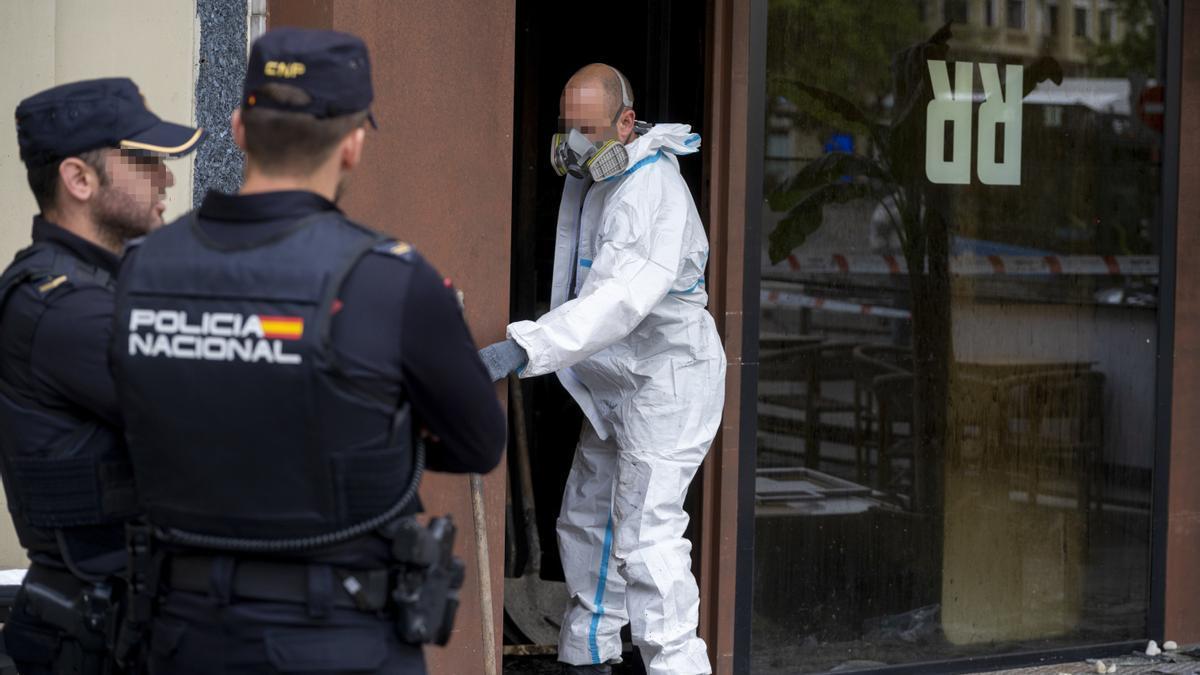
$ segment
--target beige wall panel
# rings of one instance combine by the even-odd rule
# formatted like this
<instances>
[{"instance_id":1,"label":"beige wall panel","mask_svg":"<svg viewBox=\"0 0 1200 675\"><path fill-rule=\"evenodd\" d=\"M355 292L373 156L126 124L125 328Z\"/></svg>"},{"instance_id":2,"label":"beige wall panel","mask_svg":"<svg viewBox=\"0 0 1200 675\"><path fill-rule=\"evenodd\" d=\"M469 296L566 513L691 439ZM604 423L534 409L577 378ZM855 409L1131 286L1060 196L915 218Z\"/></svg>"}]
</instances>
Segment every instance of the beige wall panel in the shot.
<instances>
[{"instance_id":1,"label":"beige wall panel","mask_svg":"<svg viewBox=\"0 0 1200 675\"><path fill-rule=\"evenodd\" d=\"M2 0L0 10L0 112L9 120L20 100L45 88L76 80L125 75L137 82L151 109L162 118L188 124L194 119L195 56L199 39L194 0ZM6 125L0 131L0 260L5 266L15 252L29 243L30 220L37 208L27 186L12 125ZM190 208L192 185L192 165L190 157L168 163L175 176L175 186L168 191L168 220ZM15 538L4 502L5 515L0 517L0 569L26 567L27 561Z\"/></svg>"},{"instance_id":2,"label":"beige wall panel","mask_svg":"<svg viewBox=\"0 0 1200 675\"><path fill-rule=\"evenodd\" d=\"M54 83L56 1L15 0L0 3L0 62L3 75L0 79L0 115L8 121L21 99ZM14 126L7 123L0 127L0 214L4 215L0 229L0 260L7 263L14 252L26 244L29 238L29 217L37 209L26 182L24 167L20 161ZM0 547L0 565L7 565L10 557L5 547Z\"/></svg>"}]
</instances>

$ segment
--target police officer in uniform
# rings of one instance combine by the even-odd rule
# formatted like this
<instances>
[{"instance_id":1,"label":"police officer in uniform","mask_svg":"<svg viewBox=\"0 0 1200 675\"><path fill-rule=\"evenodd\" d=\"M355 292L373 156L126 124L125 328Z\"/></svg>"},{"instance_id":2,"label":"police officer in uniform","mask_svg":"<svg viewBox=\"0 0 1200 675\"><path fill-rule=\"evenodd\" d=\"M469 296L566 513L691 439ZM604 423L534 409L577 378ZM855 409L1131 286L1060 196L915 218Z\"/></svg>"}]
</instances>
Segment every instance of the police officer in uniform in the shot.
<instances>
[{"instance_id":1,"label":"police officer in uniform","mask_svg":"<svg viewBox=\"0 0 1200 675\"><path fill-rule=\"evenodd\" d=\"M421 643L445 642L462 564L450 556L453 524L437 517L427 526L410 517L420 508L411 498L424 461L432 471L487 472L499 462L506 439L505 420L450 285L411 247L350 221L336 205L342 187L360 161L373 96L367 50L359 38L336 32L280 28L264 35L252 46L241 106L232 118L234 137L246 153L245 184L237 195L210 193L197 211L143 239L125 257L118 289L113 359L139 493L151 531L131 529L135 625L149 618L149 670L153 673L425 673Z\"/></svg>"},{"instance_id":2,"label":"police officer in uniform","mask_svg":"<svg viewBox=\"0 0 1200 675\"><path fill-rule=\"evenodd\" d=\"M19 149L40 214L33 218L32 245L19 252L0 278L0 467L16 531L32 562L4 632L5 648L24 673L107 673L116 670L107 649L115 639L119 581L114 578L125 566L123 522L136 508L115 390L108 363L113 308L114 278L125 242L161 225L165 191L174 181L162 158L187 154L201 141L203 131L162 121L148 110L135 84L126 78L74 82L53 88L22 101L16 110Z\"/></svg>"}]
</instances>

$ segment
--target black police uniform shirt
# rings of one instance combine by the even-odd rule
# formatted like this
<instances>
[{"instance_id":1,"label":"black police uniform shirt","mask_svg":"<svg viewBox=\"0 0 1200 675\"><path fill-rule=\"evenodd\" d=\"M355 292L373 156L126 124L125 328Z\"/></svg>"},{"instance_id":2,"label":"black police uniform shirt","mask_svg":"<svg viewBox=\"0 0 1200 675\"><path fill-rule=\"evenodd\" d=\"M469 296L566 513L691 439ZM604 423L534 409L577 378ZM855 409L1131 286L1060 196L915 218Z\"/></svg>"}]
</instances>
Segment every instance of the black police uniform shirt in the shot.
<instances>
[{"instance_id":1,"label":"black police uniform shirt","mask_svg":"<svg viewBox=\"0 0 1200 675\"><path fill-rule=\"evenodd\" d=\"M403 393L412 404L415 422L438 440L427 444L427 469L456 473L489 471L498 463L507 439L506 422L487 373L477 356L477 348L463 320L455 292L428 262L414 251L415 263L378 252L363 257L346 279L338 295L331 331L332 344L348 377L369 381L398 399ZM198 226L207 238L222 246L250 245L284 232L302 218L324 211L338 210L336 204L310 191L281 191L241 195L209 192L197 213ZM306 559L352 566L373 565L386 558L382 541L353 541ZM130 265L142 251L133 247L122 265Z\"/></svg>"},{"instance_id":2,"label":"black police uniform shirt","mask_svg":"<svg viewBox=\"0 0 1200 675\"><path fill-rule=\"evenodd\" d=\"M43 405L86 420L96 418L113 427L121 424L114 381L109 366L109 345L113 327L114 295L111 290L96 286L65 287L51 296L30 344L24 344L4 328L7 322L0 315L0 377L19 394ZM74 562L91 572L110 572L120 569L123 563L124 538L122 525L67 528L64 533ZM119 264L119 257L39 216L33 220L32 236L33 242L47 242L84 262L115 275ZM12 294L4 308L4 316L20 314L28 310L22 306L43 301L19 289ZM30 553L33 561L61 568L62 561L46 554Z\"/></svg>"}]
</instances>

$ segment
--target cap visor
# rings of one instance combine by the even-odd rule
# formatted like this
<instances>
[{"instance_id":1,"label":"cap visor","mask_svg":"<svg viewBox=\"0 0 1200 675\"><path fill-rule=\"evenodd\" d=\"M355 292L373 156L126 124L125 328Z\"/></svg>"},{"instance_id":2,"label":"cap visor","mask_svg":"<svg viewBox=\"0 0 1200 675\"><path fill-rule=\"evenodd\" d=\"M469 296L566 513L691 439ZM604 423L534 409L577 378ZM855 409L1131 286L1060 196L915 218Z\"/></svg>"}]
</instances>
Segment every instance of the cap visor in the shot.
<instances>
[{"instance_id":1,"label":"cap visor","mask_svg":"<svg viewBox=\"0 0 1200 675\"><path fill-rule=\"evenodd\" d=\"M121 149L132 150L172 157L182 156L194 150L206 134L202 128L194 128L166 122L159 123L122 141L118 144Z\"/></svg>"}]
</instances>

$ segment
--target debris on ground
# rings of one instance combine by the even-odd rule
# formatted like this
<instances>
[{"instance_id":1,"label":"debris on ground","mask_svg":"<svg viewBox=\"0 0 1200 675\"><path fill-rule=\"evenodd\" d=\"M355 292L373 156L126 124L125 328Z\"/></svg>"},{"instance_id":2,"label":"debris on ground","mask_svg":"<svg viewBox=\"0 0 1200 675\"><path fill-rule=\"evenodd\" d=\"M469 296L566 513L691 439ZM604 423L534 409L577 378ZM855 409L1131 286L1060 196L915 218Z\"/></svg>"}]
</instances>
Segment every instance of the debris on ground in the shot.
<instances>
[{"instance_id":1,"label":"debris on ground","mask_svg":"<svg viewBox=\"0 0 1200 675\"><path fill-rule=\"evenodd\" d=\"M940 605L935 604L918 608L909 612L867 620L864 624L865 640L875 642L900 641L911 643L923 642L940 634Z\"/></svg>"},{"instance_id":2,"label":"debris on ground","mask_svg":"<svg viewBox=\"0 0 1200 675\"><path fill-rule=\"evenodd\" d=\"M1172 641L1165 641L1160 649L1155 641L1148 641L1145 648L1125 656L1088 659L1077 663L1065 663L991 672L987 675L1087 675L1093 673L1119 673L1123 675L1200 675L1200 645L1180 647Z\"/></svg>"}]
</instances>

